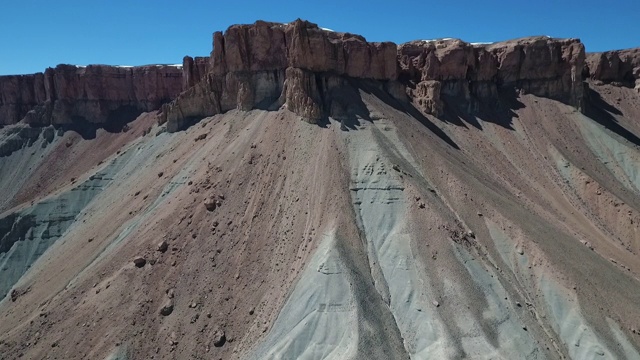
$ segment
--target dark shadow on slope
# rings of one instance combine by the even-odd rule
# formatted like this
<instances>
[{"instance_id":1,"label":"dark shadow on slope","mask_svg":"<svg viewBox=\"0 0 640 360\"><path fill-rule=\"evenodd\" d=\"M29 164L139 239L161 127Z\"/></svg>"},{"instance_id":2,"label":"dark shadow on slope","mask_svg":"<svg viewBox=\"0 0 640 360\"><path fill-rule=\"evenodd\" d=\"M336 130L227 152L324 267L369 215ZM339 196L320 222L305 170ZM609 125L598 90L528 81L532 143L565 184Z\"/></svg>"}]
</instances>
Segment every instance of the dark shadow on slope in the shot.
<instances>
[{"instance_id":1,"label":"dark shadow on slope","mask_svg":"<svg viewBox=\"0 0 640 360\"><path fill-rule=\"evenodd\" d=\"M110 133L119 133L128 130L129 124L139 117L143 112L143 111L134 106L122 106L117 109L109 113L106 123L101 127L106 131Z\"/></svg>"},{"instance_id":2,"label":"dark shadow on slope","mask_svg":"<svg viewBox=\"0 0 640 360\"><path fill-rule=\"evenodd\" d=\"M612 114L619 115L623 115L619 109L605 101L598 92L590 88L589 87L587 94L587 100L585 103L585 115L606 128L624 138L634 144L640 147L640 138L636 135L622 126L618 122Z\"/></svg>"},{"instance_id":3,"label":"dark shadow on slope","mask_svg":"<svg viewBox=\"0 0 640 360\"><path fill-rule=\"evenodd\" d=\"M53 136L52 132L45 134L44 133L41 128L34 128L26 126L14 126L6 129L3 133L2 140L0 140L0 158L8 156L24 147L32 146L37 139L43 134L49 143L50 143Z\"/></svg>"},{"instance_id":4,"label":"dark shadow on slope","mask_svg":"<svg viewBox=\"0 0 640 360\"><path fill-rule=\"evenodd\" d=\"M71 123L67 124L59 125L55 126L56 129L59 129L65 132L70 131L76 132L78 134L85 140L96 139L98 126L95 124L89 123L85 118L81 117L73 117Z\"/></svg>"},{"instance_id":5,"label":"dark shadow on slope","mask_svg":"<svg viewBox=\"0 0 640 360\"><path fill-rule=\"evenodd\" d=\"M144 112L134 106L123 106L110 112L104 123L95 123L82 116L72 116L69 123L52 125L55 129L62 132L71 131L77 133L85 140L96 139L98 129L102 129L110 133L119 133L128 131L130 123L137 119ZM45 129L52 129L47 126L19 123L8 127L5 129L10 136L0 141L0 157L4 157L8 156L24 147L29 147L42 135L50 144L53 140L55 133Z\"/></svg>"},{"instance_id":6,"label":"dark shadow on slope","mask_svg":"<svg viewBox=\"0 0 640 360\"><path fill-rule=\"evenodd\" d=\"M482 104L479 115L482 120L488 122L498 125L510 130L513 130L513 120L520 118L516 111L524 108L526 106L520 100L518 90L512 87L510 88L504 88L499 91L498 99L492 103Z\"/></svg>"},{"instance_id":7,"label":"dark shadow on slope","mask_svg":"<svg viewBox=\"0 0 640 360\"><path fill-rule=\"evenodd\" d=\"M110 111L105 122L103 123L95 123L90 121L84 117L80 116L73 116L70 124L66 124L56 127L61 129L64 131L73 131L79 134L84 139L96 139L98 129L102 129L110 133L120 133L128 130L129 125L128 124L132 122L142 114L141 110L134 106L121 106L115 110Z\"/></svg>"},{"instance_id":8,"label":"dark shadow on slope","mask_svg":"<svg viewBox=\"0 0 640 360\"><path fill-rule=\"evenodd\" d=\"M417 120L424 126L456 150L460 150L460 147L441 129L434 123L430 121L430 120L411 104L407 104L407 113Z\"/></svg>"},{"instance_id":9,"label":"dark shadow on slope","mask_svg":"<svg viewBox=\"0 0 640 360\"><path fill-rule=\"evenodd\" d=\"M500 126L509 130L514 130L513 125L513 119L519 117L515 111L526 107L518 98L518 94L515 88L509 88L507 89L502 89L497 98L481 100L473 97L469 100L451 96L444 95L442 99L445 104L445 113L437 118L443 121L458 126L467 127L467 124L479 130L483 130L482 123L491 123Z\"/></svg>"},{"instance_id":10,"label":"dark shadow on slope","mask_svg":"<svg viewBox=\"0 0 640 360\"><path fill-rule=\"evenodd\" d=\"M370 86L365 82L361 82L359 88L364 91L375 96L386 104L399 111L407 114L414 118L430 131L456 150L460 150L460 147L442 130L410 103L398 101L386 92L376 86Z\"/></svg>"},{"instance_id":11,"label":"dark shadow on slope","mask_svg":"<svg viewBox=\"0 0 640 360\"><path fill-rule=\"evenodd\" d=\"M330 121L328 117L327 116L323 116L323 118L318 120L317 120L315 124L321 128L326 129L330 125Z\"/></svg>"},{"instance_id":12,"label":"dark shadow on slope","mask_svg":"<svg viewBox=\"0 0 640 360\"><path fill-rule=\"evenodd\" d=\"M492 123L503 127L510 130L514 130L512 125L514 118L518 118L516 110L523 109L525 105L518 99L519 93L515 87L506 87L500 89L497 98L487 99L480 99L473 97L469 100L464 98L442 94L442 100L444 104L444 113L436 118L443 122L462 127L467 127L467 124L477 129L482 130L482 122ZM407 112L418 119L417 114L421 114L421 123L425 120L426 116L412 104L401 103L374 85L368 85L365 81L361 87L364 91L375 95L389 105L400 111ZM406 107L411 107L411 112L407 111ZM403 84L407 87L411 87L411 84ZM438 135L447 135L442 132ZM432 127L425 125L429 128L433 131ZM433 126L438 127L430 121Z\"/></svg>"},{"instance_id":13,"label":"dark shadow on slope","mask_svg":"<svg viewBox=\"0 0 640 360\"><path fill-rule=\"evenodd\" d=\"M340 127L342 131L356 131L361 124L361 121L372 121L366 105L362 99L359 92L359 85L356 80L348 78L344 78L345 86L335 87L328 90L324 94L321 90L321 95L323 99L323 106L325 110L325 118L318 122L318 126L325 127L329 124L328 116L340 122ZM320 83L320 79L316 80Z\"/></svg>"},{"instance_id":14,"label":"dark shadow on slope","mask_svg":"<svg viewBox=\"0 0 640 360\"><path fill-rule=\"evenodd\" d=\"M482 127L475 116L469 110L469 105L465 101L454 97L444 96L442 100L444 104L444 113L436 118L446 123L461 127L468 128L467 124L468 124L481 131Z\"/></svg>"},{"instance_id":15,"label":"dark shadow on slope","mask_svg":"<svg viewBox=\"0 0 640 360\"><path fill-rule=\"evenodd\" d=\"M0 255L8 252L16 241L23 241L28 239L29 230L35 226L35 216L31 215L21 215L17 213L12 213L0 219ZM2 298L4 294L0 294L0 298Z\"/></svg>"}]
</instances>

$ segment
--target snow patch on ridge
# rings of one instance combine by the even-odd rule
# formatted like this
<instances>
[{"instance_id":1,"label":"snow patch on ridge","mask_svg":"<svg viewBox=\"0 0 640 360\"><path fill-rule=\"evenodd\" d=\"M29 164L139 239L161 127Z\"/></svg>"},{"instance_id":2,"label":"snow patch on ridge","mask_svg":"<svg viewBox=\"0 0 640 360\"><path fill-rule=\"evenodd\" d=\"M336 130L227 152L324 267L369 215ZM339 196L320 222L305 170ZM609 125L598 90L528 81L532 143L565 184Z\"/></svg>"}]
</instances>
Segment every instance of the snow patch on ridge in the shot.
<instances>
[{"instance_id":1,"label":"snow patch on ridge","mask_svg":"<svg viewBox=\"0 0 640 360\"><path fill-rule=\"evenodd\" d=\"M447 41L454 40L454 38L437 38L435 39L428 39L422 40L420 41L427 42L432 42Z\"/></svg>"},{"instance_id":2,"label":"snow patch on ridge","mask_svg":"<svg viewBox=\"0 0 640 360\"><path fill-rule=\"evenodd\" d=\"M131 68L148 66L163 67L170 67L181 68L184 66L181 64L152 64L150 65L134 65L136 66L128 65L106 65L118 68ZM86 68L90 65L78 65L71 65L73 66L82 69Z\"/></svg>"}]
</instances>

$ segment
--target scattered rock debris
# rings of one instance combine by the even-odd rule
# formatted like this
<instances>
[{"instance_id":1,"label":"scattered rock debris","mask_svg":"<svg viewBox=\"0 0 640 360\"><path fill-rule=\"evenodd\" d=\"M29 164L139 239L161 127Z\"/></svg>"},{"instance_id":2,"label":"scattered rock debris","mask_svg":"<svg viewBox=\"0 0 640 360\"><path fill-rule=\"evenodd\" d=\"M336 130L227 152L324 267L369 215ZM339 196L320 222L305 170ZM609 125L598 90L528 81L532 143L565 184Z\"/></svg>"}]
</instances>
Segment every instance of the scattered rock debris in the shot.
<instances>
[{"instance_id":1,"label":"scattered rock debris","mask_svg":"<svg viewBox=\"0 0 640 360\"><path fill-rule=\"evenodd\" d=\"M141 268L145 266L147 262L145 258L142 256L136 256L133 260L134 265L139 268Z\"/></svg>"},{"instance_id":2,"label":"scattered rock debris","mask_svg":"<svg viewBox=\"0 0 640 360\"><path fill-rule=\"evenodd\" d=\"M159 243L158 243L157 247L157 251L162 252L162 253L166 252L168 248L168 243L164 240Z\"/></svg>"},{"instance_id":3,"label":"scattered rock debris","mask_svg":"<svg viewBox=\"0 0 640 360\"><path fill-rule=\"evenodd\" d=\"M225 333L223 330L219 329L218 330L217 329L213 335L212 342L212 344L216 347L222 347L225 343L227 339L226 338Z\"/></svg>"},{"instance_id":4,"label":"scattered rock debris","mask_svg":"<svg viewBox=\"0 0 640 360\"><path fill-rule=\"evenodd\" d=\"M581 243L589 248L590 250L594 250L594 248L592 244L588 241L585 240L581 240Z\"/></svg>"},{"instance_id":5,"label":"scattered rock debris","mask_svg":"<svg viewBox=\"0 0 640 360\"><path fill-rule=\"evenodd\" d=\"M17 298L31 291L31 286L24 288L15 288L11 291L10 296L11 299L13 303L14 302L18 299Z\"/></svg>"},{"instance_id":6,"label":"scattered rock debris","mask_svg":"<svg viewBox=\"0 0 640 360\"><path fill-rule=\"evenodd\" d=\"M17 289L13 289L10 294L11 301L14 302L15 302L20 295L21 295Z\"/></svg>"},{"instance_id":7,"label":"scattered rock debris","mask_svg":"<svg viewBox=\"0 0 640 360\"><path fill-rule=\"evenodd\" d=\"M467 246L472 246L475 242L475 234L471 231L465 231L461 229L451 229L446 227L449 232L451 240L456 243L461 244Z\"/></svg>"},{"instance_id":8,"label":"scattered rock debris","mask_svg":"<svg viewBox=\"0 0 640 360\"><path fill-rule=\"evenodd\" d=\"M161 315L166 316L170 315L173 312L174 308L174 304L172 299L167 299L163 304L159 311Z\"/></svg>"},{"instance_id":9,"label":"scattered rock debris","mask_svg":"<svg viewBox=\"0 0 640 360\"><path fill-rule=\"evenodd\" d=\"M208 211L214 211L218 206L219 208L222 204L221 199L225 199L223 195L219 195L219 200L212 196L206 199L205 199L204 203L205 207Z\"/></svg>"},{"instance_id":10,"label":"scattered rock debris","mask_svg":"<svg viewBox=\"0 0 640 360\"><path fill-rule=\"evenodd\" d=\"M175 294L175 290L172 288L171 288L167 290L166 293L169 299L170 299L174 298Z\"/></svg>"}]
</instances>

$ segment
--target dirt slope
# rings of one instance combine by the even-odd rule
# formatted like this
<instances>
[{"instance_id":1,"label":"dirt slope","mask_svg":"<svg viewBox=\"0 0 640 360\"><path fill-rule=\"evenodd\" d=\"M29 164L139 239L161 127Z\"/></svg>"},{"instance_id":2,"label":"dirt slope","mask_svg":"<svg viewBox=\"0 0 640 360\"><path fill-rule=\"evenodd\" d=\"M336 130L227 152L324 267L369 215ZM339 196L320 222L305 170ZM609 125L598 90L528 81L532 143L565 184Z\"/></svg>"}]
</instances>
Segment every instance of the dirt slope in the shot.
<instances>
[{"instance_id":1,"label":"dirt slope","mask_svg":"<svg viewBox=\"0 0 640 360\"><path fill-rule=\"evenodd\" d=\"M640 99L633 89L592 84L585 115L562 103L528 94L506 99L498 106L481 108L477 116L468 115L450 100L440 120L363 85L358 92L369 115L348 121L307 124L289 111L232 111L206 119L184 131L170 134L157 127L155 114L143 114L126 133L99 132L89 140L74 133L45 130L0 160L0 237L0 329L0 358L220 359L561 359L640 359L639 233L640 183L638 176ZM14 141L18 125L1 129L3 141ZM137 268L132 260L141 255L146 265ZM157 250L164 240L167 250Z\"/></svg>"}]
</instances>

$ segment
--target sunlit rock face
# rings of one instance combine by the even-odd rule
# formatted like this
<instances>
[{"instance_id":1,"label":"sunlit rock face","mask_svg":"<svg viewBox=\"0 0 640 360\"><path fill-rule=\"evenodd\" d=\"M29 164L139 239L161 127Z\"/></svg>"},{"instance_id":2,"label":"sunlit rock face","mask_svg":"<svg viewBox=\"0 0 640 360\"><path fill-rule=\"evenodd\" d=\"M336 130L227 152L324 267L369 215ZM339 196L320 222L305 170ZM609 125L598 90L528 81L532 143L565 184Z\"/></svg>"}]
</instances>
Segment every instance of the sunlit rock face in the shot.
<instances>
[{"instance_id":1,"label":"sunlit rock face","mask_svg":"<svg viewBox=\"0 0 640 360\"><path fill-rule=\"evenodd\" d=\"M250 25L231 26L225 33L215 32L210 63L212 70L201 84L163 109L170 132L182 128L192 120L237 108L243 109L256 108L274 109L284 105L307 121L316 122L325 117L340 117L333 109L343 108L332 103L337 99L327 94L335 93L330 76L346 77L358 81L367 80L369 84L382 89L396 99L412 101L425 114L442 115L444 110L443 96L449 96L465 101L470 109L478 108L478 101L496 99L499 94L518 91L556 99L581 109L583 96L582 75L585 55L583 46L577 39L554 39L546 37L534 37L489 44L471 44L455 39L428 41L415 41L399 45L391 43L369 43L361 36L324 30L309 22L298 20L290 24L260 22ZM399 82L404 88L401 94L388 90L397 86Z\"/></svg>"},{"instance_id":2,"label":"sunlit rock face","mask_svg":"<svg viewBox=\"0 0 640 360\"><path fill-rule=\"evenodd\" d=\"M592 80L635 88L636 91L640 92L640 49L633 49L621 50L587 54L586 60L588 68L587 74Z\"/></svg>"}]
</instances>

